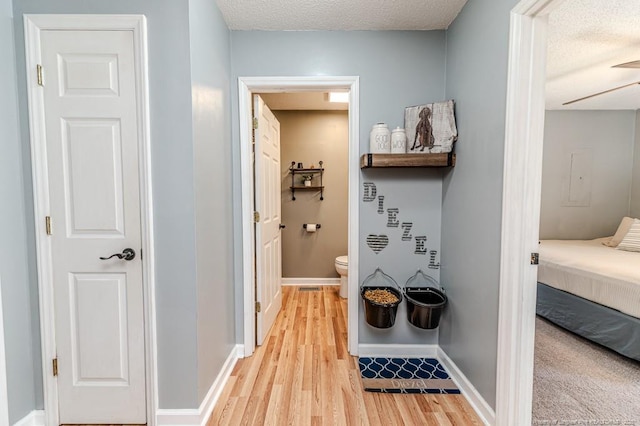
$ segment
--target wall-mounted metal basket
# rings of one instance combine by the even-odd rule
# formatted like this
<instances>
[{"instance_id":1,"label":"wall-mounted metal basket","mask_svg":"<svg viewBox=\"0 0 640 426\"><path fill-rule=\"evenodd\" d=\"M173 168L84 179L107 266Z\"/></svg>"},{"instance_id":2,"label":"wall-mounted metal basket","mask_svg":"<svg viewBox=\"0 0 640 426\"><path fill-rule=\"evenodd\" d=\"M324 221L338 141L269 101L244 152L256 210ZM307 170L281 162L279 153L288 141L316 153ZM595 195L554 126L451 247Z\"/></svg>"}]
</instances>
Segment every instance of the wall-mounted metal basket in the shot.
<instances>
[{"instance_id":1,"label":"wall-mounted metal basket","mask_svg":"<svg viewBox=\"0 0 640 426\"><path fill-rule=\"evenodd\" d=\"M368 276L363 282L361 286L361 296L363 300L365 312L365 317L368 324L374 327L383 329L392 327L395 322L398 306L402 301L403 298L401 289L393 278L386 274L378 267L374 273ZM365 296L369 290L387 292L396 296L397 301L390 303L382 303Z\"/></svg>"},{"instance_id":2,"label":"wall-mounted metal basket","mask_svg":"<svg viewBox=\"0 0 640 426\"><path fill-rule=\"evenodd\" d=\"M418 270L405 284L404 293L407 303L407 318L410 323L416 327L423 329L434 329L438 327L441 314L447 303L447 297L443 289L435 279Z\"/></svg>"}]
</instances>

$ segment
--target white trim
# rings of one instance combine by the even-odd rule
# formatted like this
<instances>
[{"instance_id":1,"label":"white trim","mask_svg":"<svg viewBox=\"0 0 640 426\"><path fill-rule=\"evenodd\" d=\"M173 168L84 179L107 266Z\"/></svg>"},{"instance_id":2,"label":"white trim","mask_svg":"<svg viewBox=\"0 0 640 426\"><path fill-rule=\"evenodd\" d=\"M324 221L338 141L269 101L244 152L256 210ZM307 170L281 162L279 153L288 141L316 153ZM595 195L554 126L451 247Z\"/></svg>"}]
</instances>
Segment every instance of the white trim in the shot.
<instances>
[{"instance_id":1,"label":"white trim","mask_svg":"<svg viewBox=\"0 0 640 426\"><path fill-rule=\"evenodd\" d=\"M402 357L425 358L437 358L438 349L438 345L434 344L359 344L358 351L360 357Z\"/></svg>"},{"instance_id":2,"label":"white trim","mask_svg":"<svg viewBox=\"0 0 640 426\"><path fill-rule=\"evenodd\" d=\"M3 309L2 298L2 280L0 275L0 424L9 424L8 393L8 388L6 370L6 362L5 341Z\"/></svg>"},{"instance_id":3,"label":"white trim","mask_svg":"<svg viewBox=\"0 0 640 426\"><path fill-rule=\"evenodd\" d=\"M253 214L254 208L252 152L251 139L251 128L250 123L252 115L251 98L251 91L241 78L238 82L239 94L238 102L239 108L240 151L241 172L241 204L242 210L241 214L242 224L242 259L243 281L243 322L244 336L243 343L245 350L245 358L253 354L255 347L255 321L254 314L255 292L254 236Z\"/></svg>"},{"instance_id":4,"label":"white trim","mask_svg":"<svg viewBox=\"0 0 640 426\"><path fill-rule=\"evenodd\" d=\"M219 374L213 382L210 388L202 402L199 408L199 412L201 416L201 420L200 425L205 426L211 415L215 406L223 391L225 385L228 381L235 366L238 360L239 346L238 345L233 347L231 351L220 370Z\"/></svg>"},{"instance_id":5,"label":"white trim","mask_svg":"<svg viewBox=\"0 0 640 426\"><path fill-rule=\"evenodd\" d=\"M359 163L360 150L359 146L360 140L359 128L360 124L359 119L360 115L359 102L359 80L357 77L350 87L349 110L349 176L348 191L349 195L348 206L348 260L348 295L347 312L348 350L353 357L359 355L359 341L359 280L359 226L360 222L359 207L360 168Z\"/></svg>"},{"instance_id":6,"label":"white trim","mask_svg":"<svg viewBox=\"0 0 640 426\"><path fill-rule=\"evenodd\" d=\"M198 409L159 409L157 412L157 416L156 425L161 426L198 426L201 424L200 419L200 413Z\"/></svg>"},{"instance_id":7,"label":"white trim","mask_svg":"<svg viewBox=\"0 0 640 426\"><path fill-rule=\"evenodd\" d=\"M484 399L478 391L457 366L442 349L441 347L438 347L437 354L437 358L447 371L456 385L485 425L491 425L495 424L495 412L491 407Z\"/></svg>"},{"instance_id":8,"label":"white trim","mask_svg":"<svg viewBox=\"0 0 640 426\"><path fill-rule=\"evenodd\" d=\"M543 134L545 105L546 16L552 8L564 0L523 0L512 10L511 19L507 91L503 191L498 339L496 391L496 425L531 424L537 267L530 265L530 254L538 251Z\"/></svg>"},{"instance_id":9,"label":"white trim","mask_svg":"<svg viewBox=\"0 0 640 426\"><path fill-rule=\"evenodd\" d=\"M14 424L14 426L45 426L45 412L42 410L34 410Z\"/></svg>"},{"instance_id":10,"label":"white trim","mask_svg":"<svg viewBox=\"0 0 640 426\"><path fill-rule=\"evenodd\" d=\"M241 218L242 222L243 300L244 344L245 356L249 356L255 351L255 329L254 306L255 299L254 240L254 224L253 220L254 202L251 133L251 92L265 93L314 91L334 89L346 89L350 92L349 111L349 210L348 214L349 232L348 252L349 260L348 345L351 355L358 355L358 290L357 286L358 276L359 200L359 77L344 77L318 76L316 77L238 77L238 99L239 115L242 206Z\"/></svg>"},{"instance_id":11,"label":"white trim","mask_svg":"<svg viewBox=\"0 0 640 426\"><path fill-rule=\"evenodd\" d=\"M46 30L120 30L133 32L136 69L137 102L139 122L139 165L141 224L144 305L147 425L155 426L154 414L158 403L156 359L157 355L156 338L154 244L153 232L153 210L151 178L150 121L146 18L142 15L24 15L26 58L26 69L28 77L35 75L36 64L41 63L40 32ZM48 177L46 154L43 93L34 78L28 78L29 124L31 139L31 147L38 276L44 400L46 424L59 424L57 384L50 370L50 361L56 353L53 305L53 291L51 283L52 264L50 240L46 238L43 217L49 213Z\"/></svg>"},{"instance_id":12,"label":"white trim","mask_svg":"<svg viewBox=\"0 0 640 426\"><path fill-rule=\"evenodd\" d=\"M340 278L282 278L282 285L285 286L340 286Z\"/></svg>"},{"instance_id":13,"label":"white trim","mask_svg":"<svg viewBox=\"0 0 640 426\"><path fill-rule=\"evenodd\" d=\"M225 362L198 409L162 409L157 411L157 426L206 426L216 404L232 372L235 365L244 352L242 345L236 345L231 351Z\"/></svg>"}]
</instances>

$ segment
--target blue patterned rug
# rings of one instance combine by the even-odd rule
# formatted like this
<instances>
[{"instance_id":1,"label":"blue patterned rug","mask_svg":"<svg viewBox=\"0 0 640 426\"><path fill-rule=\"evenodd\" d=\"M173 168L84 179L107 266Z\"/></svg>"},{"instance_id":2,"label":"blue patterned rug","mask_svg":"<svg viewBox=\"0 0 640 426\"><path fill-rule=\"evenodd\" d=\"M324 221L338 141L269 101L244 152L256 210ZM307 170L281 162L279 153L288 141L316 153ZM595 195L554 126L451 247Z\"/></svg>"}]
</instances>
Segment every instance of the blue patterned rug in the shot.
<instances>
[{"instance_id":1,"label":"blue patterned rug","mask_svg":"<svg viewBox=\"0 0 640 426\"><path fill-rule=\"evenodd\" d=\"M436 359L430 358L359 358L359 366L365 391L389 393L454 394L460 394L459 390L445 369Z\"/></svg>"}]
</instances>

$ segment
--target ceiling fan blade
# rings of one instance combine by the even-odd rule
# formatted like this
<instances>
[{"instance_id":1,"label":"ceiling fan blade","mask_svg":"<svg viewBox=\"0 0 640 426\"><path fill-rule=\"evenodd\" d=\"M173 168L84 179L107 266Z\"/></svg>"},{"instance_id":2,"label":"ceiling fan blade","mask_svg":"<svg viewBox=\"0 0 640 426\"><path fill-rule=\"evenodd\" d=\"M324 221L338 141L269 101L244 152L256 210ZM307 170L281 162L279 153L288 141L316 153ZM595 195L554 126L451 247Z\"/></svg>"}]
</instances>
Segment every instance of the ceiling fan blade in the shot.
<instances>
[{"instance_id":1,"label":"ceiling fan blade","mask_svg":"<svg viewBox=\"0 0 640 426\"><path fill-rule=\"evenodd\" d=\"M633 68L635 69L640 68L640 60L635 60L637 61L633 61L619 64L612 66L612 68Z\"/></svg>"},{"instance_id":2,"label":"ceiling fan blade","mask_svg":"<svg viewBox=\"0 0 640 426\"><path fill-rule=\"evenodd\" d=\"M630 87L636 85L640 85L640 81L635 82L616 87L600 92L593 94L580 98L566 102L561 105L565 106L568 105L585 100L598 96L605 94L625 88Z\"/></svg>"}]
</instances>

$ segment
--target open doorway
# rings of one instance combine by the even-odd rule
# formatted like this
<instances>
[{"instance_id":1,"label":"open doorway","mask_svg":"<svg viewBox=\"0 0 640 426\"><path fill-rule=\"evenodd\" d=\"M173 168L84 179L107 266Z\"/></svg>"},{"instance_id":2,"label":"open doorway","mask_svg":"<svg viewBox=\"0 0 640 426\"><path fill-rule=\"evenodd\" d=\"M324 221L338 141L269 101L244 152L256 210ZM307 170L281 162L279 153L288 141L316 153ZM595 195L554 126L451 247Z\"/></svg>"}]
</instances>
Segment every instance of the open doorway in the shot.
<instances>
[{"instance_id":1,"label":"open doorway","mask_svg":"<svg viewBox=\"0 0 640 426\"><path fill-rule=\"evenodd\" d=\"M511 19L505 147L501 260L501 270L496 423L501 424L530 424L532 397L538 251L542 165L542 156L545 109L546 58L548 15L565 1L561 0L523 0L512 10Z\"/></svg>"},{"instance_id":2,"label":"open doorway","mask_svg":"<svg viewBox=\"0 0 640 426\"><path fill-rule=\"evenodd\" d=\"M254 134L254 173L255 205L260 217L255 226L256 270L256 300L260 307L256 313L256 344L260 346L267 343L267 336L280 333L275 325L280 312L289 310L288 304L295 303L304 313L295 323L302 325L308 319L315 322L326 318L325 305L335 306L338 315L331 314L346 323L346 302L348 287L348 159L349 137L348 114L348 92L321 92L275 93L253 94ZM346 333L330 330L341 348L346 348ZM343 96L336 102L337 93Z\"/></svg>"},{"instance_id":3,"label":"open doorway","mask_svg":"<svg viewBox=\"0 0 640 426\"><path fill-rule=\"evenodd\" d=\"M244 274L243 293L244 342L245 356L250 356L255 350L255 335L256 325L254 321L256 296L255 279L258 273L254 266L254 260L256 255L255 236L253 224L255 205L254 201L255 187L253 179L252 144L251 139L253 123L251 110L253 94L342 91L349 93L348 122L348 252L349 259L348 272L348 313L347 317L348 349L352 355L357 355L357 286L352 283L357 283L358 221L358 205L357 200L359 176L358 159L359 150L358 125L358 77L308 77L286 78L270 77L272 78L239 78L239 112L243 195L242 201L243 221L243 270Z\"/></svg>"},{"instance_id":4,"label":"open doorway","mask_svg":"<svg viewBox=\"0 0 640 426\"><path fill-rule=\"evenodd\" d=\"M593 0L566 0L550 13L548 21L546 103L541 198L540 239L536 313L536 330L534 360L533 423L576 420L594 422L616 420L622 422L635 421L640 400L640 367L640 310L637 303L640 297L640 256L623 242L631 224L640 214L634 207L634 199L640 200L640 187L633 188L633 176L639 172L634 156L638 142L637 124L640 94L637 45L640 41L637 31L640 8L635 0L618 0L608 6Z\"/></svg>"}]
</instances>

